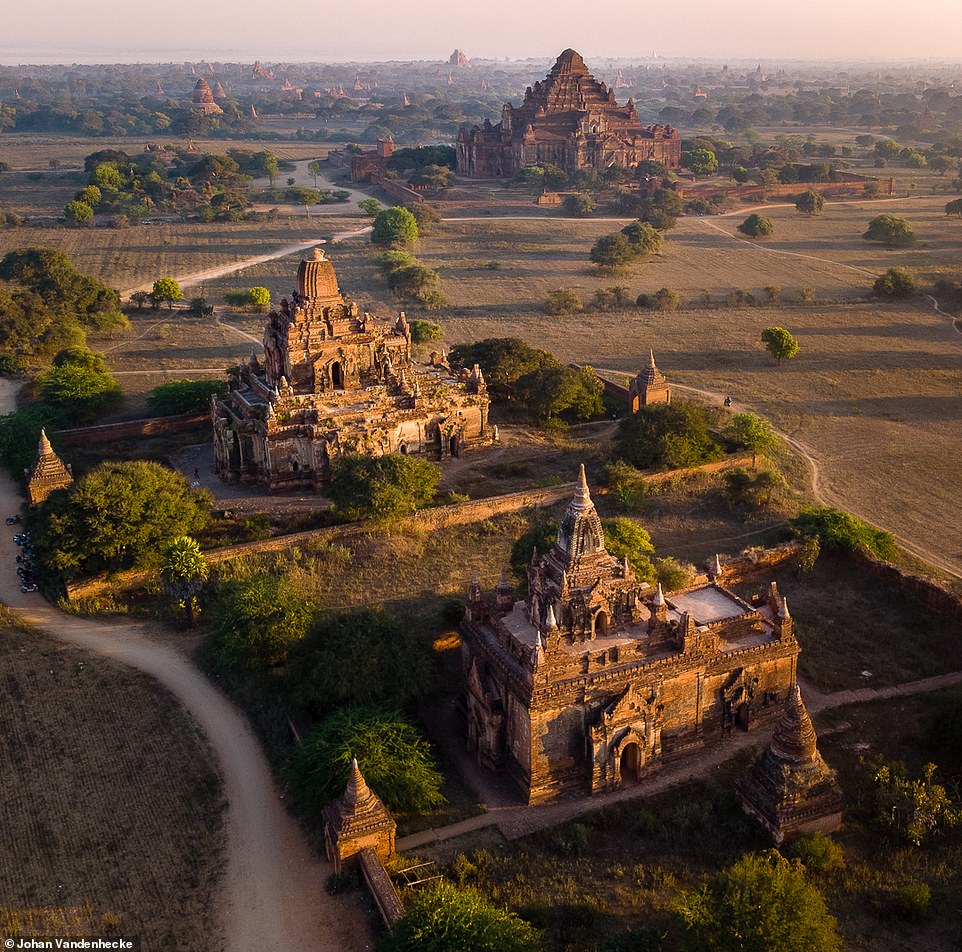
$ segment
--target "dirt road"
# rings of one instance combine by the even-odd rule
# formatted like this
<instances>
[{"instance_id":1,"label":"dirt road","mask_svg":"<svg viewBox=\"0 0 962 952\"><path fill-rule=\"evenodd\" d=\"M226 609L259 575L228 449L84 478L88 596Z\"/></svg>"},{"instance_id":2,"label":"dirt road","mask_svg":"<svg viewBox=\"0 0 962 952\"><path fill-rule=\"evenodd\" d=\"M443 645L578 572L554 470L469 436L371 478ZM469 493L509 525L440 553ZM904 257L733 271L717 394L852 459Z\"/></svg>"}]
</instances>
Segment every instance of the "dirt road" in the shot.
<instances>
[{"instance_id":1,"label":"dirt road","mask_svg":"<svg viewBox=\"0 0 962 952\"><path fill-rule=\"evenodd\" d=\"M210 743L222 775L227 802L227 858L221 915L227 952L325 952L373 949L369 925L351 895L337 898L327 895L324 884L331 870L308 846L280 798L265 757L248 724L231 702L179 652L157 640L147 624L140 622L106 622L65 615L48 605L38 594L21 594L15 571L16 546L7 530L0 545L0 598L48 634L146 672L172 692L195 719ZM0 511L5 516L16 512L22 500L6 474L0 475ZM0 378L0 414L12 411L17 386L11 381Z\"/></svg>"}]
</instances>

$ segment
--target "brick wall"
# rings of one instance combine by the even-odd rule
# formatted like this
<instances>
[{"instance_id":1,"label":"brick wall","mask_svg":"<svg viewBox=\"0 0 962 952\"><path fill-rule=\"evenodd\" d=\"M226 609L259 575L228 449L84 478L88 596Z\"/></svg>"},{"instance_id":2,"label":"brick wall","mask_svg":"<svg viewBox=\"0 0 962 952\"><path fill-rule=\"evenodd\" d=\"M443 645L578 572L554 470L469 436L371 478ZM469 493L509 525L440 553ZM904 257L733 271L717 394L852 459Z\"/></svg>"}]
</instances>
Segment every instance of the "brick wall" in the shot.
<instances>
[{"instance_id":1,"label":"brick wall","mask_svg":"<svg viewBox=\"0 0 962 952\"><path fill-rule=\"evenodd\" d=\"M411 203L419 204L424 202L423 196L413 189L399 182L382 177L372 175L372 183L385 193L390 197L406 204Z\"/></svg>"},{"instance_id":2,"label":"brick wall","mask_svg":"<svg viewBox=\"0 0 962 952\"><path fill-rule=\"evenodd\" d=\"M860 551L851 556L856 564L881 581L887 586L901 591L932 612L962 625L962 595L931 580L906 572L895 566Z\"/></svg>"},{"instance_id":3,"label":"brick wall","mask_svg":"<svg viewBox=\"0 0 962 952\"><path fill-rule=\"evenodd\" d=\"M61 430L56 433L58 446L68 446L91 442L109 442L132 438L153 437L182 432L198 427L210 425L210 416L206 414L189 414L141 419L97 426Z\"/></svg>"}]
</instances>

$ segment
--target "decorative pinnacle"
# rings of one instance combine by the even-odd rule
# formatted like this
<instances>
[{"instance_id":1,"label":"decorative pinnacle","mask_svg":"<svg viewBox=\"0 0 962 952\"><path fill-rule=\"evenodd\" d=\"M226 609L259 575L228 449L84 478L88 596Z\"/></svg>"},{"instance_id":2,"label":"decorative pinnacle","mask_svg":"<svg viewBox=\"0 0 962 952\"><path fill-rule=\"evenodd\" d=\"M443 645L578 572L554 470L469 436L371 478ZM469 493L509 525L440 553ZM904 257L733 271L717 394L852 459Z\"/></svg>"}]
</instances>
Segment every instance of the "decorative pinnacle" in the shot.
<instances>
[{"instance_id":1,"label":"decorative pinnacle","mask_svg":"<svg viewBox=\"0 0 962 952\"><path fill-rule=\"evenodd\" d=\"M711 568L711 573L716 579L722 576L722 568L719 555L716 552Z\"/></svg>"},{"instance_id":2,"label":"decorative pinnacle","mask_svg":"<svg viewBox=\"0 0 962 952\"><path fill-rule=\"evenodd\" d=\"M553 603L549 603L546 621L546 630L556 630L558 626L553 606Z\"/></svg>"},{"instance_id":3,"label":"decorative pinnacle","mask_svg":"<svg viewBox=\"0 0 962 952\"><path fill-rule=\"evenodd\" d=\"M781 607L781 614L783 619L787 620L791 618L788 607L787 602L787 597L783 597ZM798 687L796 683L796 688Z\"/></svg>"},{"instance_id":4,"label":"decorative pinnacle","mask_svg":"<svg viewBox=\"0 0 962 952\"><path fill-rule=\"evenodd\" d=\"M650 354L649 365L651 368L655 368L656 364L655 365L655 360L653 354L653 349L650 349Z\"/></svg>"},{"instance_id":5,"label":"decorative pinnacle","mask_svg":"<svg viewBox=\"0 0 962 952\"><path fill-rule=\"evenodd\" d=\"M38 451L38 456L48 456L53 454L51 445L46 435L44 427L42 428L39 440Z\"/></svg>"},{"instance_id":6,"label":"decorative pinnacle","mask_svg":"<svg viewBox=\"0 0 962 952\"><path fill-rule=\"evenodd\" d=\"M592 506L589 489L586 478L585 465L581 463L579 473L579 486L573 501L573 505L577 508L581 509L585 509Z\"/></svg>"},{"instance_id":7,"label":"decorative pinnacle","mask_svg":"<svg viewBox=\"0 0 962 952\"><path fill-rule=\"evenodd\" d=\"M658 607L664 606L666 602L661 582L659 582L653 602L654 605Z\"/></svg>"}]
</instances>

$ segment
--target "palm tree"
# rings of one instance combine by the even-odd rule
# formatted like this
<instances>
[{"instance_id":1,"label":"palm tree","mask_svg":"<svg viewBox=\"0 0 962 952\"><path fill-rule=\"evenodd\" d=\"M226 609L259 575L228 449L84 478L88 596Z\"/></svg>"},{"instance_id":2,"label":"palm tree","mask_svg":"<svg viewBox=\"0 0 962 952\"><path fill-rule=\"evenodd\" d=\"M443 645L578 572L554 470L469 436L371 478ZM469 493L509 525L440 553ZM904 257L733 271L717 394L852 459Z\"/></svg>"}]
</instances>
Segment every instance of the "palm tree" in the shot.
<instances>
[{"instance_id":1,"label":"palm tree","mask_svg":"<svg viewBox=\"0 0 962 952\"><path fill-rule=\"evenodd\" d=\"M186 621L189 627L194 627L194 600L208 574L208 565L197 541L190 536L180 536L171 541L162 551L161 575L171 596L184 605Z\"/></svg>"}]
</instances>

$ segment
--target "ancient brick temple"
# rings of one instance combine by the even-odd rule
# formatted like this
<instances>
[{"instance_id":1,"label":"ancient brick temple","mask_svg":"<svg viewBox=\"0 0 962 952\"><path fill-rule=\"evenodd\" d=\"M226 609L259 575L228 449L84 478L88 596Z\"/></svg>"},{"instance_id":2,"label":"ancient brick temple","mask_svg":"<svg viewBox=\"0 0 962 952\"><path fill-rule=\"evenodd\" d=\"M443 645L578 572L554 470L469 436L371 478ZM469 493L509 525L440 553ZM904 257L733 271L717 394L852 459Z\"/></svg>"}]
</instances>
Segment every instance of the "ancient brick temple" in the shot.
<instances>
[{"instance_id":1,"label":"ancient brick temple","mask_svg":"<svg viewBox=\"0 0 962 952\"><path fill-rule=\"evenodd\" d=\"M490 598L473 582L461 630L467 744L483 767L508 773L531 803L563 793L596 793L634 781L670 762L723 742L727 735L779 716L794 687L799 648L787 606L774 585L751 605L726 588L719 563L696 585L670 594L637 579L629 563L607 553L602 525L591 499L582 466L580 485L561 521L556 541L547 553L533 557L528 570L528 596L520 601L505 574Z\"/></svg>"},{"instance_id":2,"label":"ancient brick temple","mask_svg":"<svg viewBox=\"0 0 962 952\"><path fill-rule=\"evenodd\" d=\"M327 805L323 811L325 844L327 857L333 863L335 872L339 872L344 862L368 847L384 860L394 855L396 823L380 799L366 784L355 758L345 792L339 799Z\"/></svg>"},{"instance_id":3,"label":"ancient brick temple","mask_svg":"<svg viewBox=\"0 0 962 952\"><path fill-rule=\"evenodd\" d=\"M412 361L410 329L402 312L394 324L383 324L342 297L333 266L319 248L299 265L296 290L270 313L265 331L263 361L254 354L230 374L227 397L212 401L216 471L223 480L266 485L271 491L321 488L328 476L330 463L338 454L350 452L377 456L390 453L426 455L441 460L460 455L466 446L490 442L487 387L479 367L454 373L442 355L432 354L430 364Z\"/></svg>"},{"instance_id":4,"label":"ancient brick temple","mask_svg":"<svg viewBox=\"0 0 962 952\"><path fill-rule=\"evenodd\" d=\"M749 775L737 783L738 794L744 810L763 826L778 846L788 838L807 832L831 832L842 825L842 796L834 771L827 766L817 749L817 739L813 725L802 700L800 688L795 684L776 726L771 744L756 760Z\"/></svg>"},{"instance_id":5,"label":"ancient brick temple","mask_svg":"<svg viewBox=\"0 0 962 952\"><path fill-rule=\"evenodd\" d=\"M632 98L624 106L617 104L614 91L592 76L580 54L569 48L560 55L545 80L527 88L522 106L503 105L501 122L494 126L487 119L483 125L459 130L457 142L457 173L469 177L512 177L524 167L539 164L554 164L570 174L583 170L602 172L611 167L631 169L643 160L653 160L673 169L679 167L681 152L681 134L670 126L642 124Z\"/></svg>"},{"instance_id":6,"label":"ancient brick temple","mask_svg":"<svg viewBox=\"0 0 962 952\"><path fill-rule=\"evenodd\" d=\"M653 351L651 351L648 365L629 382L628 389L629 404L631 412L636 413L644 406L660 403L670 404L671 400L671 389L666 377L656 366Z\"/></svg>"},{"instance_id":7,"label":"ancient brick temple","mask_svg":"<svg viewBox=\"0 0 962 952\"><path fill-rule=\"evenodd\" d=\"M223 114L223 110L215 101L213 92L207 81L199 77L193 91L192 96L191 108L199 111L209 116Z\"/></svg>"},{"instance_id":8,"label":"ancient brick temple","mask_svg":"<svg viewBox=\"0 0 962 952\"><path fill-rule=\"evenodd\" d=\"M74 482L69 464L65 465L53 450L44 430L41 430L37 457L32 467L24 471L27 482L27 497L30 505L38 505L47 499L52 492L69 487Z\"/></svg>"}]
</instances>

